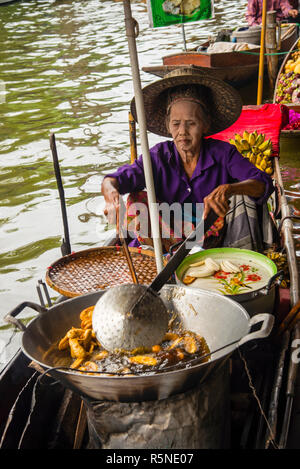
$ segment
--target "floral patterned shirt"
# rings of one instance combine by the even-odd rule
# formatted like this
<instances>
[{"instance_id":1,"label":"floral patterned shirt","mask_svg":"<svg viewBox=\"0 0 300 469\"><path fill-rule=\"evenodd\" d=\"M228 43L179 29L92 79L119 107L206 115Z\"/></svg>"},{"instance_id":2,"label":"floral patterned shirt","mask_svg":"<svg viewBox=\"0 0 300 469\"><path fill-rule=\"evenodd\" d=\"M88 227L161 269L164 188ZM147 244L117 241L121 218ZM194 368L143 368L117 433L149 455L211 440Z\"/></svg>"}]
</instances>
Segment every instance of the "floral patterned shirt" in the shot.
<instances>
[{"instance_id":1,"label":"floral patterned shirt","mask_svg":"<svg viewBox=\"0 0 300 469\"><path fill-rule=\"evenodd\" d=\"M249 26L257 25L261 24L262 20L262 6L263 0L248 0L248 3L246 17ZM277 20L283 20L289 16L289 11L294 8L292 5L292 1L290 2L287 0L267 0L267 11L271 11L273 10L277 12Z\"/></svg>"}]
</instances>

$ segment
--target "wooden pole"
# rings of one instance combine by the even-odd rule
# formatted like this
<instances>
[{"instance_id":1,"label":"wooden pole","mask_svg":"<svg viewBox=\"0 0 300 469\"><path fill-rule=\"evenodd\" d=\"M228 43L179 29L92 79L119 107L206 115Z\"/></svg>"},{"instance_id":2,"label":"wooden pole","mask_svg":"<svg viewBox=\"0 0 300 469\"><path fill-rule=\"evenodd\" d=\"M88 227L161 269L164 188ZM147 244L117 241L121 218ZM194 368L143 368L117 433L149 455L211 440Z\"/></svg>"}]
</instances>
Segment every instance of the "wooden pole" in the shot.
<instances>
[{"instance_id":1,"label":"wooden pole","mask_svg":"<svg viewBox=\"0 0 300 469\"><path fill-rule=\"evenodd\" d=\"M267 11L266 26L266 50L267 54L275 54L273 55L268 55L267 58L268 70L268 74L270 85L271 92L270 96L272 96L274 89L277 75L278 67L278 55L276 55L277 50L276 27L276 11Z\"/></svg>"},{"instance_id":2,"label":"wooden pole","mask_svg":"<svg viewBox=\"0 0 300 469\"><path fill-rule=\"evenodd\" d=\"M146 186L148 201L154 248L157 270L158 274L163 268L163 259L162 246L160 234L158 210L155 193L152 166L147 135L147 129L144 105L143 96L140 77L136 44L136 38L138 34L138 23L132 18L130 0L123 0L125 18L126 34L128 42L133 82L137 115L139 125L142 153Z\"/></svg>"},{"instance_id":3,"label":"wooden pole","mask_svg":"<svg viewBox=\"0 0 300 469\"><path fill-rule=\"evenodd\" d=\"M257 101L257 105L260 105L262 102L263 87L264 67L264 63L265 41L266 20L267 4L267 0L263 0L262 9L262 26L261 33L260 50L259 63L258 82Z\"/></svg>"},{"instance_id":4,"label":"wooden pole","mask_svg":"<svg viewBox=\"0 0 300 469\"><path fill-rule=\"evenodd\" d=\"M136 127L134 119L130 111L129 114L129 124L130 144L130 149L131 161L131 165L137 158L137 152L136 133Z\"/></svg>"}]
</instances>

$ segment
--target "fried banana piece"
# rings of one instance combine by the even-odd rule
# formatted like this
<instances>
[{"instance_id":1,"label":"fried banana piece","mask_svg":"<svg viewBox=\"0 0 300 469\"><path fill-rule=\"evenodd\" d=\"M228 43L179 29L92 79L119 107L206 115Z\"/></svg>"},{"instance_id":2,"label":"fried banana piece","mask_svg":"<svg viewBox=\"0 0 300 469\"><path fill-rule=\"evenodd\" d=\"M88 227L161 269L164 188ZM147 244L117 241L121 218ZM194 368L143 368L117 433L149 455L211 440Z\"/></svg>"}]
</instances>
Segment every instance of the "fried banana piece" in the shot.
<instances>
[{"instance_id":1,"label":"fried banana piece","mask_svg":"<svg viewBox=\"0 0 300 469\"><path fill-rule=\"evenodd\" d=\"M72 327L67 333L66 335L69 339L80 338L83 332L83 329L79 328Z\"/></svg>"},{"instance_id":2,"label":"fried banana piece","mask_svg":"<svg viewBox=\"0 0 300 469\"><path fill-rule=\"evenodd\" d=\"M180 361L181 360L185 357L185 355L182 349L181 348L177 348L176 351L176 355Z\"/></svg>"},{"instance_id":3,"label":"fried banana piece","mask_svg":"<svg viewBox=\"0 0 300 469\"><path fill-rule=\"evenodd\" d=\"M189 336L185 336L183 340L184 340L184 349L185 349L187 353L192 354L196 353L197 349L198 351L198 346L196 341L195 338Z\"/></svg>"},{"instance_id":4,"label":"fried banana piece","mask_svg":"<svg viewBox=\"0 0 300 469\"><path fill-rule=\"evenodd\" d=\"M179 336L178 334L171 332L167 332L164 337L163 340L164 341L169 341L177 339Z\"/></svg>"},{"instance_id":5,"label":"fried banana piece","mask_svg":"<svg viewBox=\"0 0 300 469\"><path fill-rule=\"evenodd\" d=\"M66 350L69 346L69 339L72 339L78 337L83 333L82 329L72 327L60 341L58 345L58 349L61 350Z\"/></svg>"},{"instance_id":6,"label":"fried banana piece","mask_svg":"<svg viewBox=\"0 0 300 469\"><path fill-rule=\"evenodd\" d=\"M186 285L192 284L196 279L196 277L194 277L186 275L183 280L183 283Z\"/></svg>"},{"instance_id":7,"label":"fried banana piece","mask_svg":"<svg viewBox=\"0 0 300 469\"><path fill-rule=\"evenodd\" d=\"M98 371L98 367L96 363L91 361L86 361L83 366L82 368L86 369L84 370L87 371Z\"/></svg>"},{"instance_id":8,"label":"fried banana piece","mask_svg":"<svg viewBox=\"0 0 300 469\"><path fill-rule=\"evenodd\" d=\"M104 350L100 352L95 356L94 355L93 359L99 361L107 357L109 353L108 351Z\"/></svg>"},{"instance_id":9,"label":"fried banana piece","mask_svg":"<svg viewBox=\"0 0 300 469\"><path fill-rule=\"evenodd\" d=\"M83 320L87 319L92 319L93 309L94 311L95 306L90 306L92 307L85 308L85 309L81 311L80 315L80 319Z\"/></svg>"},{"instance_id":10,"label":"fried banana piece","mask_svg":"<svg viewBox=\"0 0 300 469\"><path fill-rule=\"evenodd\" d=\"M130 357L129 360L131 363L138 364L146 365L151 366L155 366L157 363L157 359L153 357L144 355L135 355L137 356Z\"/></svg>"},{"instance_id":11,"label":"fried banana piece","mask_svg":"<svg viewBox=\"0 0 300 469\"><path fill-rule=\"evenodd\" d=\"M83 320L81 323L81 328L84 329L91 329L92 327L92 320L87 318L88 319Z\"/></svg>"},{"instance_id":12,"label":"fried banana piece","mask_svg":"<svg viewBox=\"0 0 300 469\"><path fill-rule=\"evenodd\" d=\"M58 345L58 348L60 351L65 350L69 347L69 339L67 335L61 339Z\"/></svg>"},{"instance_id":13,"label":"fried banana piece","mask_svg":"<svg viewBox=\"0 0 300 469\"><path fill-rule=\"evenodd\" d=\"M85 358L77 358L70 367L70 368L75 369L79 368L79 366L83 363L84 359Z\"/></svg>"},{"instance_id":14,"label":"fried banana piece","mask_svg":"<svg viewBox=\"0 0 300 469\"><path fill-rule=\"evenodd\" d=\"M71 338L70 340L69 338L69 342L71 354L72 359L73 358L85 358L86 356L86 352L84 348L80 345L78 339L76 338Z\"/></svg>"},{"instance_id":15,"label":"fried banana piece","mask_svg":"<svg viewBox=\"0 0 300 469\"><path fill-rule=\"evenodd\" d=\"M157 353L160 351L161 351L161 346L159 345L156 345L152 346L152 352Z\"/></svg>"},{"instance_id":16,"label":"fried banana piece","mask_svg":"<svg viewBox=\"0 0 300 469\"><path fill-rule=\"evenodd\" d=\"M83 341L82 346L83 346L85 350L88 350L90 346L92 338L92 329L85 329L83 333L81 339Z\"/></svg>"}]
</instances>

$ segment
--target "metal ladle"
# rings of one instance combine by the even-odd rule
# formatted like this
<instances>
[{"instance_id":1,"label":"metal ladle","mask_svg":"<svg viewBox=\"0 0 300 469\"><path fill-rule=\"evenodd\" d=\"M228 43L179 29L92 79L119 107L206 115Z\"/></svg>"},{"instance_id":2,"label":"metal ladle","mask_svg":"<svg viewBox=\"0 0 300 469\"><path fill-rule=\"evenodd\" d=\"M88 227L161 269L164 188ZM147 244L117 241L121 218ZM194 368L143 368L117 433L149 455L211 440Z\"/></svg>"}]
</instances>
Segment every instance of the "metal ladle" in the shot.
<instances>
[{"instance_id":1,"label":"metal ladle","mask_svg":"<svg viewBox=\"0 0 300 469\"><path fill-rule=\"evenodd\" d=\"M212 210L206 220L202 219L195 229L185 240L167 264L155 278L149 286L133 284L125 284L108 289L97 302L93 314L92 323L97 339L105 349L112 352L117 349L130 350L140 347L150 347L161 342L167 330L169 317L166 307L158 293L174 272L192 248L197 233L205 232L215 221L218 217Z\"/></svg>"}]
</instances>

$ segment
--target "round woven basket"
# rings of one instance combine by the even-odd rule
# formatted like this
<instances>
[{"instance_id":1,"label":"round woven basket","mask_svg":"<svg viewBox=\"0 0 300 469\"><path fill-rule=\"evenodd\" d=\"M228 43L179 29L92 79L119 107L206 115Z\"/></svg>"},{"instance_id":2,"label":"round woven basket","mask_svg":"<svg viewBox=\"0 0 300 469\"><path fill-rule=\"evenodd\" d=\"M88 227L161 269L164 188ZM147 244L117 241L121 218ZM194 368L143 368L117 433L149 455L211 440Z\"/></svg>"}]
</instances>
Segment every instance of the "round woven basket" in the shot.
<instances>
[{"instance_id":1,"label":"round woven basket","mask_svg":"<svg viewBox=\"0 0 300 469\"><path fill-rule=\"evenodd\" d=\"M53 263L48 269L46 275L46 282L50 287L66 297L73 297L114 286L127 283L133 283L131 275L122 247L116 246L105 246L77 252L63 257ZM142 250L138 248L129 248L132 259L138 280L140 284L150 284L157 274L156 262L154 252L150 250Z\"/></svg>"}]
</instances>

